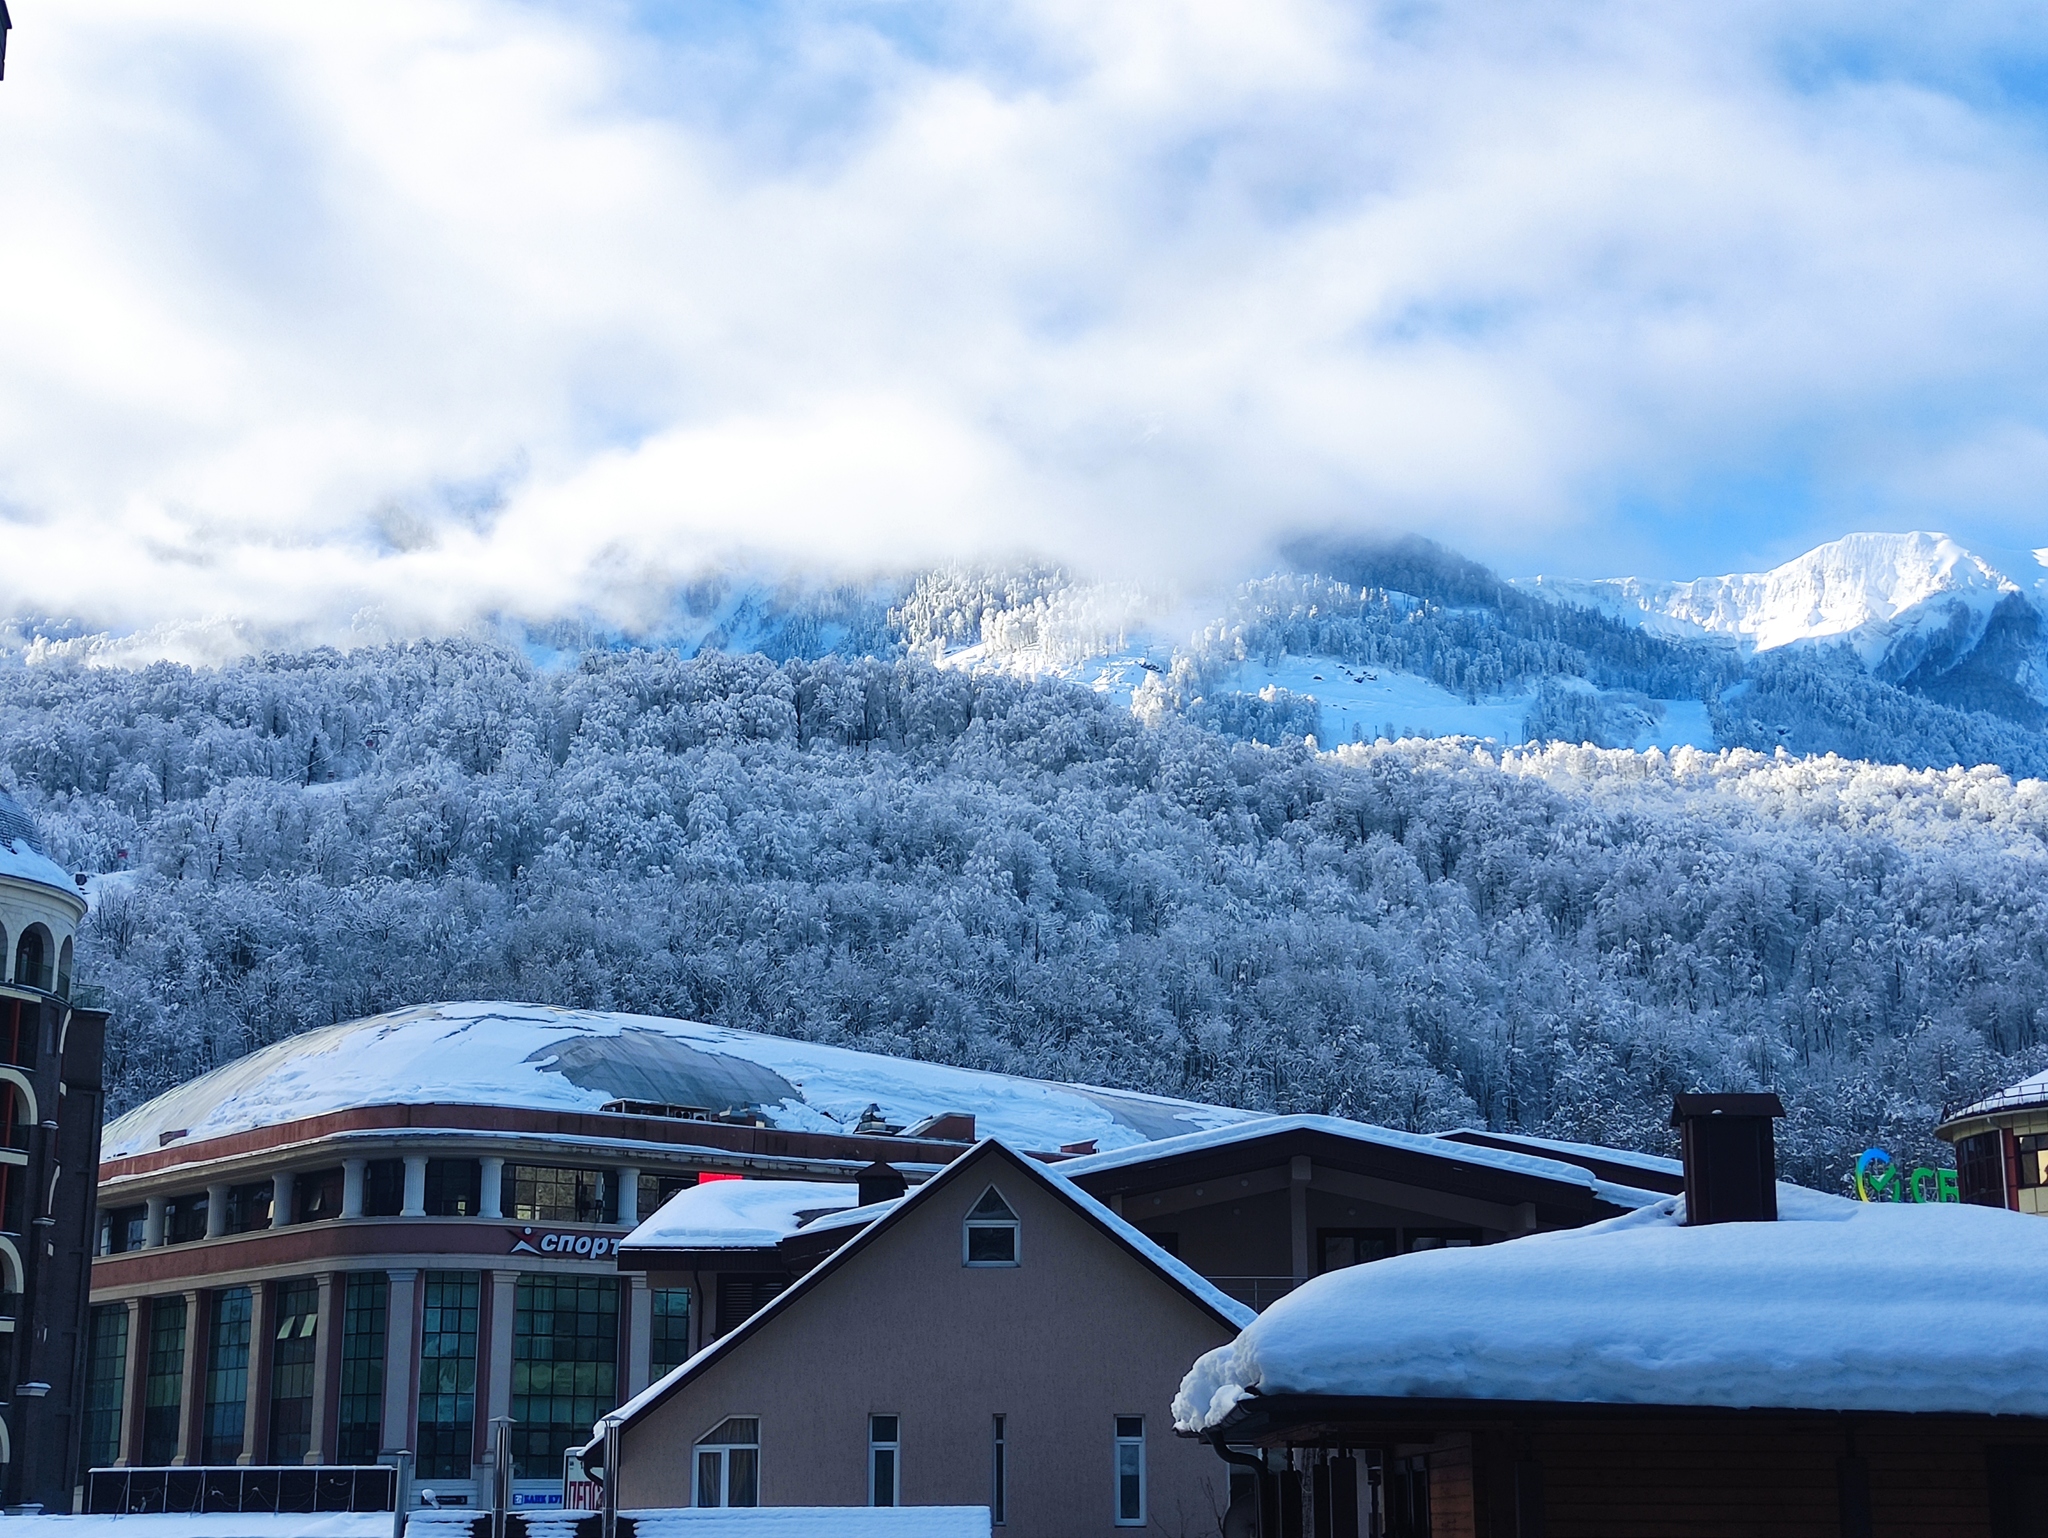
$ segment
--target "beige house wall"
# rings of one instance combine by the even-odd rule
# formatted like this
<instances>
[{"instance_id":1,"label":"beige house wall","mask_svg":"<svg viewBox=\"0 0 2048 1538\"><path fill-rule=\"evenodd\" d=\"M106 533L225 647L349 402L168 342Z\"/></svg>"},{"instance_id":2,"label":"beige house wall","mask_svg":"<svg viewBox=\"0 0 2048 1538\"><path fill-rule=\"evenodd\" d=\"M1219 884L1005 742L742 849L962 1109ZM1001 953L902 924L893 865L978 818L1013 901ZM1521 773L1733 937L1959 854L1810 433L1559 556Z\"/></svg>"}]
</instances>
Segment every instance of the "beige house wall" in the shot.
<instances>
[{"instance_id":1,"label":"beige house wall","mask_svg":"<svg viewBox=\"0 0 2048 1538\"><path fill-rule=\"evenodd\" d=\"M691 1505L694 1442L729 1416L759 1416L763 1505L866 1505L868 1416L877 1413L901 1417L903 1503L986 1505L991 1491L991 1416L1005 1415L1009 1475L1007 1535L1017 1538L1080 1538L1138 1531L1113 1523L1114 1416L1144 1415L1149 1496L1145 1532L1187 1536L1217 1533L1227 1501L1227 1469L1210 1448L1174 1435L1168 1406L1193 1359L1236 1334L991 1148L878 1238L763 1320L757 1330L624 1430L620 1504L628 1508ZM970 1269L962 1264L962 1220L992 1182L1021 1218L1020 1266Z\"/></svg>"}]
</instances>

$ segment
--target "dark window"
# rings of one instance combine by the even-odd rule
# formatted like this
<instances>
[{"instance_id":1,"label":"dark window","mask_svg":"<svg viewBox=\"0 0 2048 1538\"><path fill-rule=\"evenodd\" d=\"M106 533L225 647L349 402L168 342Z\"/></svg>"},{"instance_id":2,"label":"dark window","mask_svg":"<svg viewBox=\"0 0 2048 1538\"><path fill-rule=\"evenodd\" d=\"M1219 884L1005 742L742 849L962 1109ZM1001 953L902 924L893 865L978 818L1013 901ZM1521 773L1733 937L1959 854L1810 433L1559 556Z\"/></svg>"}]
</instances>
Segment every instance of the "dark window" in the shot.
<instances>
[{"instance_id":1,"label":"dark window","mask_svg":"<svg viewBox=\"0 0 2048 1538\"><path fill-rule=\"evenodd\" d=\"M505 1166L501 1210L508 1219L531 1222L611 1223L616 1219L613 1184L609 1171L520 1165Z\"/></svg>"},{"instance_id":2,"label":"dark window","mask_svg":"<svg viewBox=\"0 0 2048 1538\"><path fill-rule=\"evenodd\" d=\"M144 1465L160 1466L169 1464L178 1451L179 1429L187 1322L186 1300L181 1297L157 1298L150 1306L150 1348L145 1385L142 1460Z\"/></svg>"},{"instance_id":3,"label":"dark window","mask_svg":"<svg viewBox=\"0 0 2048 1538\"><path fill-rule=\"evenodd\" d=\"M2024 1135L2016 1139L2018 1157L2017 1182L2021 1188L2048 1186L2048 1135Z\"/></svg>"},{"instance_id":4,"label":"dark window","mask_svg":"<svg viewBox=\"0 0 2048 1538\"><path fill-rule=\"evenodd\" d=\"M1407 1251L1411 1253L1448 1248L1472 1247L1482 1243L1481 1230L1460 1228L1432 1229L1410 1229L1404 1230Z\"/></svg>"},{"instance_id":5,"label":"dark window","mask_svg":"<svg viewBox=\"0 0 2048 1538\"><path fill-rule=\"evenodd\" d=\"M465 1479L470 1475L474 1418L480 1275L476 1272L426 1272L424 1276L424 1306L416 1470L421 1478Z\"/></svg>"},{"instance_id":6,"label":"dark window","mask_svg":"<svg viewBox=\"0 0 2048 1538\"><path fill-rule=\"evenodd\" d=\"M203 1239L206 1235L209 1198L204 1192L172 1198L166 1202L164 1219L166 1242L176 1244Z\"/></svg>"},{"instance_id":7,"label":"dark window","mask_svg":"<svg viewBox=\"0 0 2048 1538\"><path fill-rule=\"evenodd\" d=\"M270 1227L274 1194L273 1184L267 1181L232 1187L229 1193L229 1209L226 1227L228 1232L239 1233L263 1230Z\"/></svg>"},{"instance_id":8,"label":"dark window","mask_svg":"<svg viewBox=\"0 0 2048 1538\"><path fill-rule=\"evenodd\" d=\"M1019 1247L1019 1224L1014 1212L992 1185L984 1192L968 1215L965 1224L964 1261L968 1266L1010 1266L1018 1263Z\"/></svg>"},{"instance_id":9,"label":"dark window","mask_svg":"<svg viewBox=\"0 0 2048 1538\"><path fill-rule=\"evenodd\" d=\"M787 1287L788 1277L770 1274L718 1273L715 1333L718 1338L728 1334Z\"/></svg>"},{"instance_id":10,"label":"dark window","mask_svg":"<svg viewBox=\"0 0 2048 1538\"><path fill-rule=\"evenodd\" d=\"M341 1370L337 1460L344 1465L373 1463L380 1449L386 1339L388 1284L384 1273L356 1273L348 1275L343 1305Z\"/></svg>"},{"instance_id":11,"label":"dark window","mask_svg":"<svg viewBox=\"0 0 2048 1538\"><path fill-rule=\"evenodd\" d=\"M1326 1229L1318 1229L1318 1272L1324 1273L1390 1257L1396 1252L1396 1231L1392 1229Z\"/></svg>"},{"instance_id":12,"label":"dark window","mask_svg":"<svg viewBox=\"0 0 2048 1538\"><path fill-rule=\"evenodd\" d=\"M2048 1448L2037 1446L1991 1446L1985 1448L1989 1487L1992 1538L2048 1538Z\"/></svg>"},{"instance_id":13,"label":"dark window","mask_svg":"<svg viewBox=\"0 0 2048 1538\"><path fill-rule=\"evenodd\" d=\"M896 1415L869 1415L869 1443L870 1505L876 1507L893 1507L900 1504L900 1421Z\"/></svg>"},{"instance_id":14,"label":"dark window","mask_svg":"<svg viewBox=\"0 0 2048 1538\"><path fill-rule=\"evenodd\" d=\"M1007 1460L1006 1415L993 1415L992 1420L992 1445L990 1515L992 1525L1005 1525L1007 1518Z\"/></svg>"},{"instance_id":15,"label":"dark window","mask_svg":"<svg viewBox=\"0 0 2048 1538\"><path fill-rule=\"evenodd\" d=\"M643 1220L651 1216L672 1197L684 1190L692 1188L699 1182L695 1172L675 1174L642 1172L638 1180L638 1215Z\"/></svg>"},{"instance_id":16,"label":"dark window","mask_svg":"<svg viewBox=\"0 0 2048 1538\"><path fill-rule=\"evenodd\" d=\"M91 1312L84 1456L89 1467L109 1467L120 1455L120 1440L129 1328L128 1311L125 1303L94 1308Z\"/></svg>"},{"instance_id":17,"label":"dark window","mask_svg":"<svg viewBox=\"0 0 2048 1538\"><path fill-rule=\"evenodd\" d=\"M71 995L74 966L74 947L72 938L68 937L63 941L59 954L57 969L57 993L62 997L68 999Z\"/></svg>"},{"instance_id":18,"label":"dark window","mask_svg":"<svg viewBox=\"0 0 2048 1538\"><path fill-rule=\"evenodd\" d=\"M1146 1520L1146 1477L1144 1421L1142 1416L1116 1416L1115 1421L1115 1505L1114 1524L1120 1526L1143 1526Z\"/></svg>"},{"instance_id":19,"label":"dark window","mask_svg":"<svg viewBox=\"0 0 2048 1538\"><path fill-rule=\"evenodd\" d=\"M479 1161L473 1159L453 1160L430 1159L426 1162L424 1188L424 1210L428 1215L465 1217L477 1215L480 1207L481 1169Z\"/></svg>"},{"instance_id":20,"label":"dark window","mask_svg":"<svg viewBox=\"0 0 2048 1538\"><path fill-rule=\"evenodd\" d=\"M697 1442L696 1507L756 1507L759 1503L759 1441L758 1420L750 1417L729 1417Z\"/></svg>"},{"instance_id":21,"label":"dark window","mask_svg":"<svg viewBox=\"0 0 2048 1538\"><path fill-rule=\"evenodd\" d=\"M650 1369L653 1378L663 1377L689 1357L689 1290L681 1288L657 1288L651 1290L652 1328L651 1336Z\"/></svg>"},{"instance_id":22,"label":"dark window","mask_svg":"<svg viewBox=\"0 0 2048 1538\"><path fill-rule=\"evenodd\" d=\"M2003 1165L2001 1132L1994 1130L1963 1139L1956 1146L1959 1189L1962 1202L2001 1208L2007 1207L2007 1193Z\"/></svg>"},{"instance_id":23,"label":"dark window","mask_svg":"<svg viewBox=\"0 0 2048 1538\"><path fill-rule=\"evenodd\" d=\"M15 978L16 984L49 992L52 987L53 946L48 930L40 924L32 924L21 935L16 952Z\"/></svg>"},{"instance_id":24,"label":"dark window","mask_svg":"<svg viewBox=\"0 0 2048 1538\"><path fill-rule=\"evenodd\" d=\"M1429 1473L1426 1456L1396 1458L1387 1472L1388 1538L1431 1538L1429 1491Z\"/></svg>"},{"instance_id":25,"label":"dark window","mask_svg":"<svg viewBox=\"0 0 2048 1538\"><path fill-rule=\"evenodd\" d=\"M252 1298L248 1286L215 1291L211 1297L205 1385L202 1461L210 1466L236 1463L243 1449L250 1352Z\"/></svg>"},{"instance_id":26,"label":"dark window","mask_svg":"<svg viewBox=\"0 0 2048 1538\"><path fill-rule=\"evenodd\" d=\"M528 1478L545 1478L561 1467L564 1450L589 1440L594 1421L617 1405L616 1387L618 1282L617 1278L523 1273L516 1282L511 1399L515 1468Z\"/></svg>"},{"instance_id":27,"label":"dark window","mask_svg":"<svg viewBox=\"0 0 2048 1538\"><path fill-rule=\"evenodd\" d=\"M279 1283L276 1292L277 1323L272 1333L271 1403L268 1462L277 1465L302 1463L311 1448L312 1402L315 1360L318 1347L318 1284L310 1278Z\"/></svg>"},{"instance_id":28,"label":"dark window","mask_svg":"<svg viewBox=\"0 0 2048 1538\"><path fill-rule=\"evenodd\" d=\"M294 1209L291 1221L299 1223L338 1218L341 1211L345 1172L339 1168L302 1173L294 1179Z\"/></svg>"},{"instance_id":29,"label":"dark window","mask_svg":"<svg viewBox=\"0 0 2048 1538\"><path fill-rule=\"evenodd\" d=\"M403 1207L404 1166L402 1159L380 1159L367 1161L365 1170L363 1212L365 1216L375 1217L399 1216Z\"/></svg>"},{"instance_id":30,"label":"dark window","mask_svg":"<svg viewBox=\"0 0 2048 1538\"><path fill-rule=\"evenodd\" d=\"M101 1212L99 1236L95 1253L103 1255L123 1253L142 1247L146 1226L147 1207L135 1206Z\"/></svg>"}]
</instances>

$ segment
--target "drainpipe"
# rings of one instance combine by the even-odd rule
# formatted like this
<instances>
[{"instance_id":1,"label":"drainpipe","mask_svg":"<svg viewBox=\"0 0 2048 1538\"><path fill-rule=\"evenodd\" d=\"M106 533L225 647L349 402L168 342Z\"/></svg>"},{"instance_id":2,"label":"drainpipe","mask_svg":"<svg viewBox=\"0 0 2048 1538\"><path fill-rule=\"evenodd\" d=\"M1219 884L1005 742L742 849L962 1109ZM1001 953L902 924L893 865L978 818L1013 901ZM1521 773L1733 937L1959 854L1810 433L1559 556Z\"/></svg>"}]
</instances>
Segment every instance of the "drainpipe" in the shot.
<instances>
[{"instance_id":1,"label":"drainpipe","mask_svg":"<svg viewBox=\"0 0 2048 1538\"><path fill-rule=\"evenodd\" d=\"M1226 1446L1221 1429L1212 1429L1204 1435L1214 1451L1228 1465L1250 1469L1253 1473L1258 1494L1258 1509L1257 1522L1263 1538L1265 1513L1269 1506L1269 1485L1270 1475L1263 1458L1258 1455L1236 1451Z\"/></svg>"}]
</instances>

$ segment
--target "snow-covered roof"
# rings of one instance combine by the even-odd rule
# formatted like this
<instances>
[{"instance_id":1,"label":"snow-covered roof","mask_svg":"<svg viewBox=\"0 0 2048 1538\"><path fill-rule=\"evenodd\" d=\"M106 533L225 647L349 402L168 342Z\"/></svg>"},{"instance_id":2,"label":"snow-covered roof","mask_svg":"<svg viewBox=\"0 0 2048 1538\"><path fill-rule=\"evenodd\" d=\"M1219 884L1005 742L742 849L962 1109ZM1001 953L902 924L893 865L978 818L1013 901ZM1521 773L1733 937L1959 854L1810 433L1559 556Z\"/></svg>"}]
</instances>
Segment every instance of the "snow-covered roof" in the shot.
<instances>
[{"instance_id":1,"label":"snow-covered roof","mask_svg":"<svg viewBox=\"0 0 2048 1538\"><path fill-rule=\"evenodd\" d=\"M1342 1118L1314 1115L1265 1116L1263 1117L1064 1161L1057 1166L1063 1177L1074 1179L1143 1162L1229 1146L1293 1131L1318 1132L1364 1144L1391 1148L1578 1186L1617 1206L1641 1207L1662 1199L1662 1193L1634 1188L1599 1179L1589 1170L1563 1160L1455 1142L1431 1134L1414 1134Z\"/></svg>"},{"instance_id":2,"label":"snow-covered roof","mask_svg":"<svg viewBox=\"0 0 2048 1538\"><path fill-rule=\"evenodd\" d=\"M75 904L81 902L73 876L47 857L33 820L13 797L0 790L0 875L53 888Z\"/></svg>"},{"instance_id":3,"label":"snow-covered roof","mask_svg":"<svg viewBox=\"0 0 2048 1538\"><path fill-rule=\"evenodd\" d=\"M1266 1311L1233 1342L1196 1361L1173 1404L1177 1426L1207 1430L1253 1394L1890 1411L2048 1414L2048 1333L2034 1327L2043 1317L2040 1277L2048 1272L2048 1221L2002 1210L1950 1204L1866 1204L1781 1186L1780 1221L1684 1227L1682 1196L1600 1224L1476 1248L1427 1252L1358 1266L1314 1279Z\"/></svg>"},{"instance_id":4,"label":"snow-covered roof","mask_svg":"<svg viewBox=\"0 0 2048 1538\"><path fill-rule=\"evenodd\" d=\"M2048 1071L2036 1074L1944 1118L1944 1125L1970 1117L2005 1110L2014 1110L2048 1103Z\"/></svg>"},{"instance_id":5,"label":"snow-covered roof","mask_svg":"<svg viewBox=\"0 0 2048 1538\"><path fill-rule=\"evenodd\" d=\"M622 1249L749 1249L770 1247L806 1226L808 1219L856 1207L859 1187L850 1182L742 1179L707 1182L677 1193L621 1242Z\"/></svg>"},{"instance_id":6,"label":"snow-covered roof","mask_svg":"<svg viewBox=\"0 0 2048 1538\"><path fill-rule=\"evenodd\" d=\"M162 1132L182 1130L192 1142L316 1114L370 1105L446 1103L589 1111L621 1099L709 1108L747 1107L778 1130L849 1133L871 1103L891 1122L911 1126L926 1116L957 1111L975 1115L978 1132L1039 1150L1091 1139L1110 1149L1248 1119L1251 1113L1148 1095L950 1067L710 1025L639 1015L499 1002L435 1003L305 1032L226 1064L117 1118L105 1130L103 1158L114 1159L158 1148Z\"/></svg>"},{"instance_id":7,"label":"snow-covered roof","mask_svg":"<svg viewBox=\"0 0 2048 1538\"><path fill-rule=\"evenodd\" d=\"M1638 1169L1666 1176L1683 1176L1684 1166L1680 1160L1600 1145L1547 1138L1527 1134L1502 1132L1485 1135L1551 1154L1566 1162L1577 1160L1594 1160ZM1435 1134L1442 1140L1455 1141L1454 1134ZM1477 1146L1460 1143L1462 1147Z\"/></svg>"}]
</instances>

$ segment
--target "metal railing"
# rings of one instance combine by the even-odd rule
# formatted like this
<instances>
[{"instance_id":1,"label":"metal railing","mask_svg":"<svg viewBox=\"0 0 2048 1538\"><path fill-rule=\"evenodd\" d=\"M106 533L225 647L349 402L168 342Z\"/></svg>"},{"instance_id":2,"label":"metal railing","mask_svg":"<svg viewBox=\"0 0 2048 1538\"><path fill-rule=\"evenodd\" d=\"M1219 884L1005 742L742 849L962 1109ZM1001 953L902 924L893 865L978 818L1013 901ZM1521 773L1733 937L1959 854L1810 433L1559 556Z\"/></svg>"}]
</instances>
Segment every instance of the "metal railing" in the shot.
<instances>
[{"instance_id":1,"label":"metal railing","mask_svg":"<svg viewBox=\"0 0 2048 1538\"><path fill-rule=\"evenodd\" d=\"M1227 1295L1257 1311L1262 1311L1301 1284L1292 1276L1233 1276L1211 1275L1203 1278Z\"/></svg>"},{"instance_id":2,"label":"metal railing","mask_svg":"<svg viewBox=\"0 0 2048 1538\"><path fill-rule=\"evenodd\" d=\"M294 1513L394 1511L398 1470L388 1465L270 1466L96 1468L88 1471L85 1512L99 1515L238 1512Z\"/></svg>"}]
</instances>

